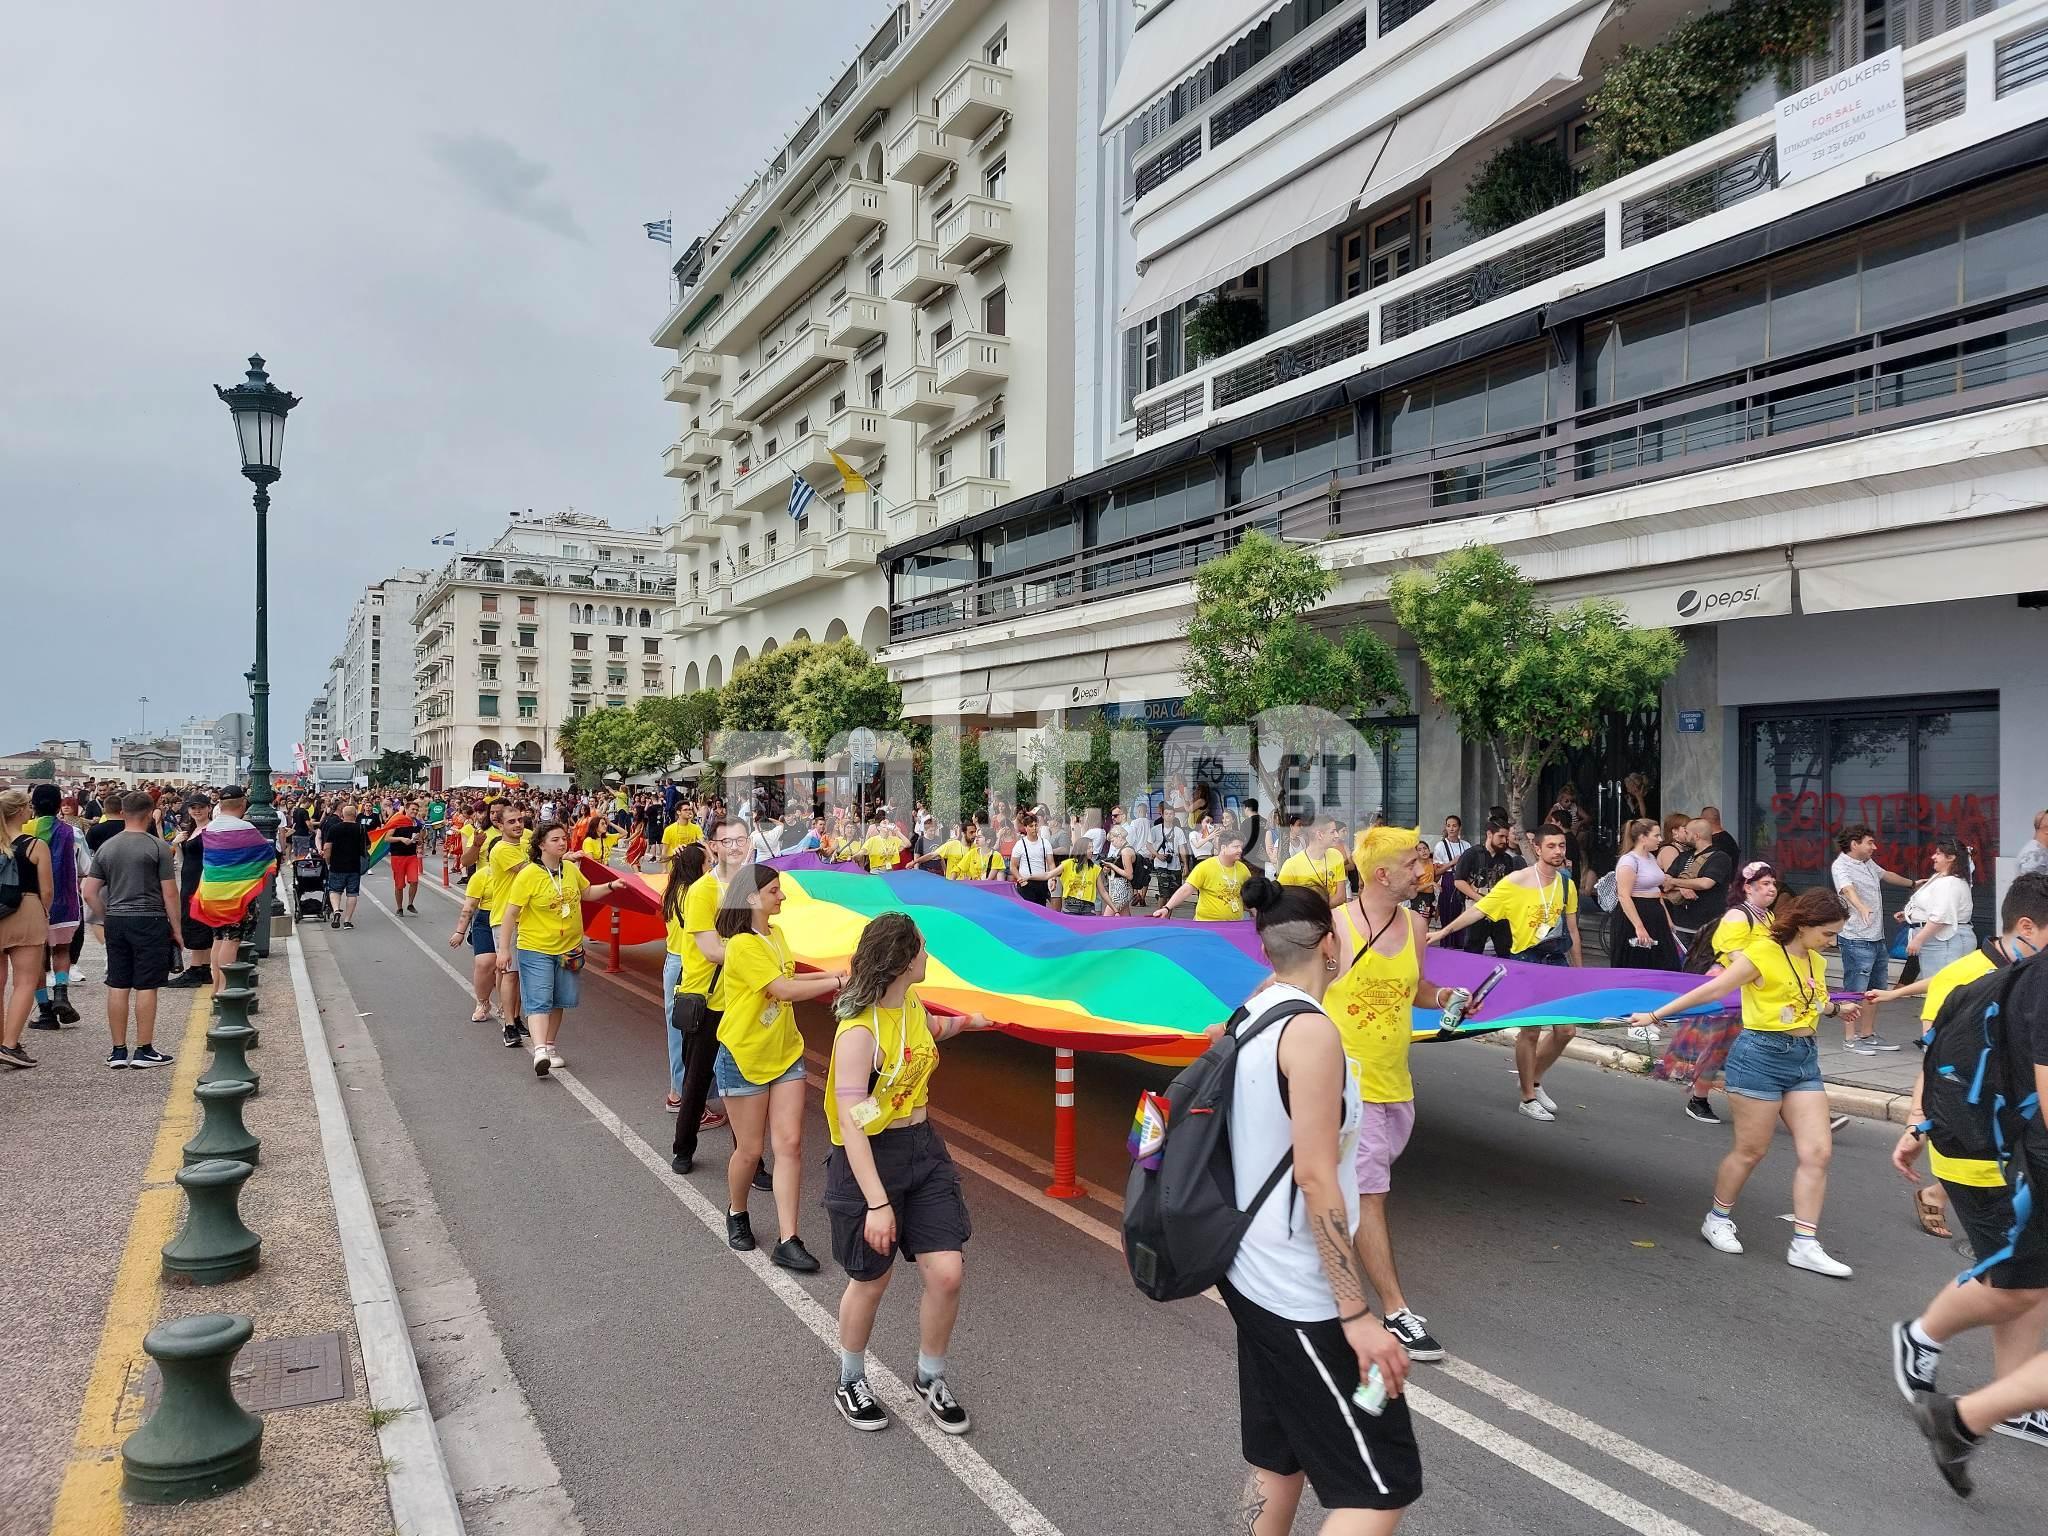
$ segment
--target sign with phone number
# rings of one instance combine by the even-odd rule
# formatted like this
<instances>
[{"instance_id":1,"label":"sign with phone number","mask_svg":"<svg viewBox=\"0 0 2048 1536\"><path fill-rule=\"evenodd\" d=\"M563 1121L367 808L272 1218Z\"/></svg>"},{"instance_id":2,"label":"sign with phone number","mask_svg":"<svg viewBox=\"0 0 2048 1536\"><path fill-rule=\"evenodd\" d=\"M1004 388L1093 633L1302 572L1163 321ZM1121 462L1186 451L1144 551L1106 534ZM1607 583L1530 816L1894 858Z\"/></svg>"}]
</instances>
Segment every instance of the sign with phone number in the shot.
<instances>
[{"instance_id":1,"label":"sign with phone number","mask_svg":"<svg viewBox=\"0 0 2048 1536\"><path fill-rule=\"evenodd\" d=\"M1792 183L1903 139L1906 134L1902 48L1894 48L1778 101L1775 108L1776 150L1779 186Z\"/></svg>"}]
</instances>

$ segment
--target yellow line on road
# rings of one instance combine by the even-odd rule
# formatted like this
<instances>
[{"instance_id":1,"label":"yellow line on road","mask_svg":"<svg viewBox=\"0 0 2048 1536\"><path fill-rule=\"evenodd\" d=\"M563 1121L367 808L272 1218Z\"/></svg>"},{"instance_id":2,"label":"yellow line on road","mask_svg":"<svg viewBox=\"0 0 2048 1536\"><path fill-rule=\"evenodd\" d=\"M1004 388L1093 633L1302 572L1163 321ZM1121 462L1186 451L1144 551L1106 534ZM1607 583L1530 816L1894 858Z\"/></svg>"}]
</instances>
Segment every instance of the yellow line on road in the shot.
<instances>
[{"instance_id":1,"label":"yellow line on road","mask_svg":"<svg viewBox=\"0 0 2048 1536\"><path fill-rule=\"evenodd\" d=\"M204 1063L204 1039L211 1008L211 991L196 997L171 1078L170 1089L112 1290L91 1372L82 1401L70 1459L53 1511L49 1536L119 1536L124 1527L119 1446L140 1423L140 1383L147 1362L141 1342L156 1318L159 1304L160 1250L176 1232L180 1191L171 1180L182 1164L182 1148L193 1132L198 1108L193 1092Z\"/></svg>"}]
</instances>

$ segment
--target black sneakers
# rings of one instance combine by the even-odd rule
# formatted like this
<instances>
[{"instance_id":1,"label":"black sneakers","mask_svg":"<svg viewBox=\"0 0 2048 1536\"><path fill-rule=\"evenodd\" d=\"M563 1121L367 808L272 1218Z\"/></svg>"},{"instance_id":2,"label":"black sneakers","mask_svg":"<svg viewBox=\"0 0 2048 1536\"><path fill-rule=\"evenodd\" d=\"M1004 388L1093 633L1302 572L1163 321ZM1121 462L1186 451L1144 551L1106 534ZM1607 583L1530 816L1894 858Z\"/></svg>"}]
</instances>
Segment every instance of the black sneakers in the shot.
<instances>
[{"instance_id":1,"label":"black sneakers","mask_svg":"<svg viewBox=\"0 0 2048 1536\"><path fill-rule=\"evenodd\" d=\"M0 1045L0 1064L13 1069L27 1069L37 1065L36 1059L31 1057L20 1045L9 1047Z\"/></svg>"},{"instance_id":2,"label":"black sneakers","mask_svg":"<svg viewBox=\"0 0 2048 1536\"><path fill-rule=\"evenodd\" d=\"M508 1021L503 1027L502 1033L504 1045L509 1048L515 1048L519 1045L522 1031L518 1024Z\"/></svg>"},{"instance_id":3,"label":"black sneakers","mask_svg":"<svg viewBox=\"0 0 2048 1536\"><path fill-rule=\"evenodd\" d=\"M947 1434L957 1435L966 1433L971 1426L970 1418L951 1393L943 1376L926 1378L921 1375L916 1380L916 1389L940 1429Z\"/></svg>"},{"instance_id":4,"label":"black sneakers","mask_svg":"<svg viewBox=\"0 0 2048 1536\"><path fill-rule=\"evenodd\" d=\"M846 1422L857 1430L867 1432L881 1431L889 1427L891 1421L887 1413L875 1398L865 1378L861 1377L849 1383L842 1383L835 1391L835 1403Z\"/></svg>"},{"instance_id":5,"label":"black sneakers","mask_svg":"<svg viewBox=\"0 0 2048 1536\"><path fill-rule=\"evenodd\" d=\"M1975 1488L1967 1465L1979 1442L1965 1435L1957 1416L1956 1398L1934 1391L1919 1397L1912 1405L1913 1418L1928 1441L1938 1471L1959 1496L1968 1498Z\"/></svg>"},{"instance_id":6,"label":"black sneakers","mask_svg":"<svg viewBox=\"0 0 2048 1536\"><path fill-rule=\"evenodd\" d=\"M116 1046L111 1049L106 1065L109 1069L122 1070L128 1069L130 1064L128 1049L124 1046Z\"/></svg>"},{"instance_id":7,"label":"black sneakers","mask_svg":"<svg viewBox=\"0 0 2048 1536\"><path fill-rule=\"evenodd\" d=\"M37 1012L28 1023L27 1028L37 1030L56 1031L61 1028L60 1019L49 1000L38 1004Z\"/></svg>"},{"instance_id":8,"label":"black sneakers","mask_svg":"<svg viewBox=\"0 0 2048 1536\"><path fill-rule=\"evenodd\" d=\"M799 1236L793 1236L780 1242L771 1253L771 1259L776 1265L793 1271L805 1273L817 1272L821 1267L819 1262L808 1250Z\"/></svg>"},{"instance_id":9,"label":"black sneakers","mask_svg":"<svg viewBox=\"0 0 2048 1536\"><path fill-rule=\"evenodd\" d=\"M342 920L339 912L335 912L330 915L330 927L338 931L342 925Z\"/></svg>"},{"instance_id":10,"label":"black sneakers","mask_svg":"<svg viewBox=\"0 0 2048 1536\"><path fill-rule=\"evenodd\" d=\"M1708 1099L1696 1096L1688 1099L1685 1109L1688 1118L1701 1123L1717 1125L1722 1123Z\"/></svg>"},{"instance_id":11,"label":"black sneakers","mask_svg":"<svg viewBox=\"0 0 2048 1536\"><path fill-rule=\"evenodd\" d=\"M1891 1328L1892 1359L1895 1382L1907 1402L1911 1404L1917 1394L1934 1392L1941 1351L1923 1348L1913 1340L1907 1323L1895 1323Z\"/></svg>"},{"instance_id":12,"label":"black sneakers","mask_svg":"<svg viewBox=\"0 0 2048 1536\"><path fill-rule=\"evenodd\" d=\"M1426 1320L1407 1307L1386 1316L1384 1326L1403 1346L1410 1359L1427 1363L1443 1361L1447 1352L1424 1327Z\"/></svg>"},{"instance_id":13,"label":"black sneakers","mask_svg":"<svg viewBox=\"0 0 2048 1536\"><path fill-rule=\"evenodd\" d=\"M751 1182L751 1187L755 1190L766 1193L773 1193L773 1185L772 1178L768 1170L763 1166L757 1166Z\"/></svg>"},{"instance_id":14,"label":"black sneakers","mask_svg":"<svg viewBox=\"0 0 2048 1536\"><path fill-rule=\"evenodd\" d=\"M750 1213L744 1211L727 1213L726 1221L729 1247L735 1251L745 1252L755 1250L757 1244L751 1229Z\"/></svg>"},{"instance_id":15,"label":"black sneakers","mask_svg":"<svg viewBox=\"0 0 2048 1536\"><path fill-rule=\"evenodd\" d=\"M134 1049L129 1058L129 1066L134 1069L151 1068L172 1063L173 1059L170 1055L160 1052L152 1045L144 1045Z\"/></svg>"}]
</instances>

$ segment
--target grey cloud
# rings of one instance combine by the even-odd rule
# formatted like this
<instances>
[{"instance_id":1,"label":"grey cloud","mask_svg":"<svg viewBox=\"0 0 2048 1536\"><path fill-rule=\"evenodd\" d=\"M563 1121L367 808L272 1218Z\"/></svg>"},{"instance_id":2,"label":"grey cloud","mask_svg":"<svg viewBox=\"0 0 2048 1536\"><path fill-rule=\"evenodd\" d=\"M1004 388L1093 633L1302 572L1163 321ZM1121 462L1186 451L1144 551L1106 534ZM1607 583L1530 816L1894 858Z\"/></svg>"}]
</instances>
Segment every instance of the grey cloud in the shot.
<instances>
[{"instance_id":1,"label":"grey cloud","mask_svg":"<svg viewBox=\"0 0 2048 1536\"><path fill-rule=\"evenodd\" d=\"M564 199L543 193L552 172L548 165L526 158L511 143L487 133L458 136L436 135L430 140L430 153L486 207L577 241L585 240L584 232Z\"/></svg>"}]
</instances>

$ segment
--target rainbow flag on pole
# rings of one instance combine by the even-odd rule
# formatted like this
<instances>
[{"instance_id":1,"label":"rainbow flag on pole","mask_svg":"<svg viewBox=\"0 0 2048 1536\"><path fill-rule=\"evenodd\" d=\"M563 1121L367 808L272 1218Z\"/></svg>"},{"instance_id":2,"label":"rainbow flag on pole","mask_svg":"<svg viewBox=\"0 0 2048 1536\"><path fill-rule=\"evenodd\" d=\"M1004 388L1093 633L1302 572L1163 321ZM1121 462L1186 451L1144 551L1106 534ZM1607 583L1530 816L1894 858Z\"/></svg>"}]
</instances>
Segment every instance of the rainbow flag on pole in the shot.
<instances>
[{"instance_id":1,"label":"rainbow flag on pole","mask_svg":"<svg viewBox=\"0 0 2048 1536\"><path fill-rule=\"evenodd\" d=\"M195 920L217 928L239 925L260 890L275 857L275 850L263 833L253 827L243 830L201 833L203 860L199 886L190 901L189 913Z\"/></svg>"},{"instance_id":2,"label":"rainbow flag on pole","mask_svg":"<svg viewBox=\"0 0 2048 1536\"><path fill-rule=\"evenodd\" d=\"M507 786L519 786L524 782L521 776L507 770L502 763L492 762L488 765L487 773L490 781L497 784Z\"/></svg>"}]
</instances>

